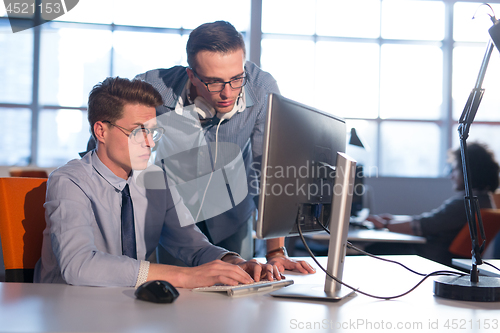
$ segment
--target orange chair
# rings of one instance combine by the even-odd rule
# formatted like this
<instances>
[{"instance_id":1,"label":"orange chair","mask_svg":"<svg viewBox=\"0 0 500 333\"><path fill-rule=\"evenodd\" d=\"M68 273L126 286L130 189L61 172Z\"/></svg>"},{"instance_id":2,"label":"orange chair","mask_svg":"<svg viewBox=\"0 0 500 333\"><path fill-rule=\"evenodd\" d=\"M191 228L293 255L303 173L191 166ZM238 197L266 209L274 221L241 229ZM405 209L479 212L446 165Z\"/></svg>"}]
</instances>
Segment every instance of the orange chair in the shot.
<instances>
[{"instance_id":1,"label":"orange chair","mask_svg":"<svg viewBox=\"0 0 500 333\"><path fill-rule=\"evenodd\" d=\"M497 189L496 191L490 194L492 199L494 202L497 209L500 209L500 189Z\"/></svg>"},{"instance_id":2,"label":"orange chair","mask_svg":"<svg viewBox=\"0 0 500 333\"><path fill-rule=\"evenodd\" d=\"M10 176L13 177L21 177L42 178L48 178L48 176L47 171L46 171L42 169L36 169L16 168L11 168L9 171Z\"/></svg>"},{"instance_id":3,"label":"orange chair","mask_svg":"<svg viewBox=\"0 0 500 333\"><path fill-rule=\"evenodd\" d=\"M500 209L481 209L480 211L486 237L485 249L489 243L493 240L500 230ZM472 246L468 224L466 224L458 234L450 245L449 250L451 253L460 257L470 258ZM479 231L477 236L480 238L480 242L482 242Z\"/></svg>"},{"instance_id":4,"label":"orange chair","mask_svg":"<svg viewBox=\"0 0 500 333\"><path fill-rule=\"evenodd\" d=\"M6 282L33 282L33 274L35 265L41 256L42 240L42 234L46 225L44 215L44 207L47 179L39 178L25 178L9 177L7 178L0 178L0 237L2 246L5 269L5 278Z\"/></svg>"}]
</instances>

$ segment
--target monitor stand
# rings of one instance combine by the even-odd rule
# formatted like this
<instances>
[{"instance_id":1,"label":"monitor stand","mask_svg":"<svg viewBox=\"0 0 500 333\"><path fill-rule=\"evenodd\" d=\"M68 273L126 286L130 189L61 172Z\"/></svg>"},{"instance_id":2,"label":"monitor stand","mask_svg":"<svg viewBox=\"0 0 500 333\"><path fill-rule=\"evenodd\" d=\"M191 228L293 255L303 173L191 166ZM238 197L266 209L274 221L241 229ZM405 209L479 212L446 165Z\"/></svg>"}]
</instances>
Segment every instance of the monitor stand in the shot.
<instances>
[{"instance_id":1,"label":"monitor stand","mask_svg":"<svg viewBox=\"0 0 500 333\"><path fill-rule=\"evenodd\" d=\"M331 275L335 276L338 280L342 280L343 269L347 245L347 236L348 232L353 190L356 168L356 162L346 154L338 152L337 155L336 178L333 189L331 211L329 225L330 234L327 270ZM271 293L272 296L277 297L295 298L312 300L333 301L338 301L355 292L342 285L331 278L327 274L324 286L318 285L295 284L282 288Z\"/></svg>"},{"instance_id":2,"label":"monitor stand","mask_svg":"<svg viewBox=\"0 0 500 333\"><path fill-rule=\"evenodd\" d=\"M309 300L332 301L339 301L352 294L354 294L354 291L345 287L341 287L339 290L329 291L328 292L324 290L324 286L320 285L308 284L295 284L279 289L271 293L270 295L275 297L288 298L302 299Z\"/></svg>"}]
</instances>

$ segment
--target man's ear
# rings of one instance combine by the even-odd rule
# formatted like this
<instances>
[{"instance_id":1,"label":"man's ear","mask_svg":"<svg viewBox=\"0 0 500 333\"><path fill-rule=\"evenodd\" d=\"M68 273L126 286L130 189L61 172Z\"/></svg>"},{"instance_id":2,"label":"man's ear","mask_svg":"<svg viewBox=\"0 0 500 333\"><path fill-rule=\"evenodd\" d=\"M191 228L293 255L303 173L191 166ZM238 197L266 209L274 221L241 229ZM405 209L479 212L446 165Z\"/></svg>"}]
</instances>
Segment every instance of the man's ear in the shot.
<instances>
[{"instance_id":1,"label":"man's ear","mask_svg":"<svg viewBox=\"0 0 500 333\"><path fill-rule=\"evenodd\" d=\"M99 142L104 143L105 141L105 132L107 128L102 121L98 121L94 123L94 128L93 128L96 141Z\"/></svg>"},{"instance_id":2,"label":"man's ear","mask_svg":"<svg viewBox=\"0 0 500 333\"><path fill-rule=\"evenodd\" d=\"M194 75L192 69L188 68L186 68L186 71L189 78L191 82L193 81L194 77Z\"/></svg>"}]
</instances>

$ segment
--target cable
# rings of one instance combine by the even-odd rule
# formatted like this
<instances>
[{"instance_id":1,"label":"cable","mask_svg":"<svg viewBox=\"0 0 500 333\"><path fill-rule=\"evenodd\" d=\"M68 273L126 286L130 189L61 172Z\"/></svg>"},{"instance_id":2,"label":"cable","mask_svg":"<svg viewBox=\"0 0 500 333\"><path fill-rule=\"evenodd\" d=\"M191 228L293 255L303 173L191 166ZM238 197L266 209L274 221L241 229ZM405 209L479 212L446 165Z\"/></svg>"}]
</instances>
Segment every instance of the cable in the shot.
<instances>
[{"instance_id":1,"label":"cable","mask_svg":"<svg viewBox=\"0 0 500 333\"><path fill-rule=\"evenodd\" d=\"M330 234L330 232L328 228L324 225L322 224L324 223L320 223L322 222L318 220L320 219L316 219L316 221L323 229L325 231L329 234Z\"/></svg>"},{"instance_id":2,"label":"cable","mask_svg":"<svg viewBox=\"0 0 500 333\"><path fill-rule=\"evenodd\" d=\"M196 216L195 221L196 222L197 222L202 209L207 192L209 186L214 172L215 172L218 150L218 133L220 126L220 125L224 119L220 117L220 120L217 126L216 132L215 149L215 154L213 166L213 169L211 173L206 187L200 204L200 207ZM207 149L210 149L209 145Z\"/></svg>"},{"instance_id":3,"label":"cable","mask_svg":"<svg viewBox=\"0 0 500 333\"><path fill-rule=\"evenodd\" d=\"M410 268L399 262L392 260L380 257L367 252L363 250L358 248L348 241L346 246L360 253L379 260L399 265L404 268L413 273L420 276L426 276L426 274L422 273L420 273Z\"/></svg>"},{"instance_id":4,"label":"cable","mask_svg":"<svg viewBox=\"0 0 500 333\"><path fill-rule=\"evenodd\" d=\"M393 296L380 296L374 295L364 292L345 283L334 276L327 271L318 261L308 246L303 235L301 227L298 218L296 222L298 229L299 235L306 249L313 260L320 268L326 274L332 279L338 283L354 291L363 295L377 299L388 300L398 298L404 296L408 294L414 290L428 278L432 276L449 275L453 275L464 276L468 274L449 271L438 271L432 272L426 275L413 287L407 291L401 294ZM321 225L323 224L319 223Z\"/></svg>"},{"instance_id":5,"label":"cable","mask_svg":"<svg viewBox=\"0 0 500 333\"><path fill-rule=\"evenodd\" d=\"M482 6L485 6L489 7L489 8L492 13L493 14L486 13L490 18L490 20L494 23L492 24L496 24L497 20L496 21L495 13L492 7L487 3L483 3L479 5L473 15L472 19L475 19L478 11Z\"/></svg>"},{"instance_id":6,"label":"cable","mask_svg":"<svg viewBox=\"0 0 500 333\"><path fill-rule=\"evenodd\" d=\"M492 264L487 262L483 260L483 263L499 271L500 271L500 269Z\"/></svg>"},{"instance_id":7,"label":"cable","mask_svg":"<svg viewBox=\"0 0 500 333\"><path fill-rule=\"evenodd\" d=\"M380 257L367 252L355 246L351 243L347 241L347 247L356 251L360 253L379 260L399 265L404 268L413 273L420 276L426 276L426 274L417 272L401 263L396 261ZM322 224L319 220L315 221L329 234L330 234L330 232L327 227Z\"/></svg>"},{"instance_id":8,"label":"cable","mask_svg":"<svg viewBox=\"0 0 500 333\"><path fill-rule=\"evenodd\" d=\"M391 263L396 264L419 276L427 276L426 274L422 273L420 273L412 269L397 261L392 260L380 257L367 252L355 246L351 243L347 241L347 247L356 251L360 253L379 260ZM316 221L329 235L330 233L329 229L325 226L317 219ZM483 263L499 271L500 271L500 268L497 267L490 263L483 260ZM453 272L450 273L452 274L439 274L442 275L457 275L457 273ZM468 274L464 274L462 275L466 275ZM307 246L306 244L303 245ZM444 272L446 271L441 271Z\"/></svg>"}]
</instances>

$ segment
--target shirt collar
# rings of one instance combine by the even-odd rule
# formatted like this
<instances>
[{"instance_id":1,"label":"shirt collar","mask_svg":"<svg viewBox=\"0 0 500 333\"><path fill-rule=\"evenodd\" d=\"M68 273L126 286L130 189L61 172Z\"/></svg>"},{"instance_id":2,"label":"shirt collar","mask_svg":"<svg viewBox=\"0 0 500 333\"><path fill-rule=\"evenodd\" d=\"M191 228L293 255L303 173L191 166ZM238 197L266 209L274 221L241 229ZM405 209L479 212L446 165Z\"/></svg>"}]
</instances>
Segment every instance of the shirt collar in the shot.
<instances>
[{"instance_id":1,"label":"shirt collar","mask_svg":"<svg viewBox=\"0 0 500 333\"><path fill-rule=\"evenodd\" d=\"M92 161L92 165L95 171L112 186L119 191L122 191L126 184L132 179L133 170L127 181L126 180L115 175L99 158L95 149L94 151L93 149L91 157Z\"/></svg>"}]
</instances>

